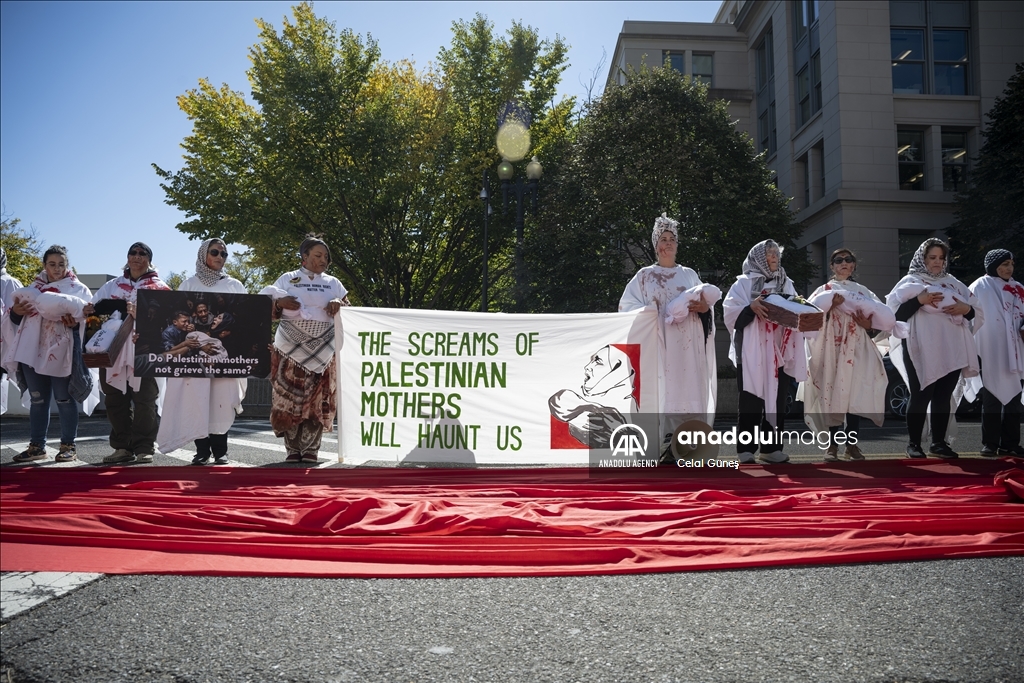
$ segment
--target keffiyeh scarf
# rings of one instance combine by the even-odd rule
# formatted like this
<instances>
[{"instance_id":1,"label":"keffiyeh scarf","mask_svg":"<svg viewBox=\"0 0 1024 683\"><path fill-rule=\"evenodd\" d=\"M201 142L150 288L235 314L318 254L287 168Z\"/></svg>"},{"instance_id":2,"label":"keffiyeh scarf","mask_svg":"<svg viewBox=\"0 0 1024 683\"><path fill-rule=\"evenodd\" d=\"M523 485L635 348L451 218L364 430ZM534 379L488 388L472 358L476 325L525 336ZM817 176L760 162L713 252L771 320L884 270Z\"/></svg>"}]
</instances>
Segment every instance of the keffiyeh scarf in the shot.
<instances>
[{"instance_id":1,"label":"keffiyeh scarf","mask_svg":"<svg viewBox=\"0 0 1024 683\"><path fill-rule=\"evenodd\" d=\"M751 294L752 299L759 295L767 282L776 281L776 291L781 291L787 280L786 274L780 263L777 270L772 272L769 267L767 260L768 249L775 249L779 254L780 262L783 249L773 240L769 239L761 242L752 247L743 263L742 272L752 279Z\"/></svg>"},{"instance_id":2,"label":"keffiyeh scarf","mask_svg":"<svg viewBox=\"0 0 1024 683\"><path fill-rule=\"evenodd\" d=\"M216 271L212 269L207 265L206 260L209 248L213 243L224 244L223 240L215 238L211 238L202 242L198 251L196 265L196 275L205 286L210 287L228 276L221 271Z\"/></svg>"}]
</instances>

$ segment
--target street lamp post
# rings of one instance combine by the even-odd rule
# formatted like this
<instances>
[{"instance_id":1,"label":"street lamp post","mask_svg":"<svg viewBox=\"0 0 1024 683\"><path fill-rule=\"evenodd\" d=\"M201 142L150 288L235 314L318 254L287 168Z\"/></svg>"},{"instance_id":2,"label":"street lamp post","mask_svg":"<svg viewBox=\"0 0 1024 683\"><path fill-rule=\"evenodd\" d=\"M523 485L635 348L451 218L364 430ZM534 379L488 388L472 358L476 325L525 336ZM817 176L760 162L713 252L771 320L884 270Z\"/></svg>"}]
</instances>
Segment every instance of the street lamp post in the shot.
<instances>
[{"instance_id":1,"label":"street lamp post","mask_svg":"<svg viewBox=\"0 0 1024 683\"><path fill-rule=\"evenodd\" d=\"M488 231L489 217L492 212L490 197L490 192L488 172L485 168L483 176L483 187L479 196L484 203L483 240L483 260L482 291L481 312L488 312Z\"/></svg>"},{"instance_id":2,"label":"street lamp post","mask_svg":"<svg viewBox=\"0 0 1024 683\"><path fill-rule=\"evenodd\" d=\"M543 169L535 155L526 167L526 182L520 177L513 182L514 168L510 161L504 160L498 165L497 172L502 182L503 204L503 212L507 215L510 189L516 198L516 228L515 273L516 302L517 310L522 311L525 303L525 272L523 258L525 199L530 196L532 213L536 213L539 182Z\"/></svg>"}]
</instances>

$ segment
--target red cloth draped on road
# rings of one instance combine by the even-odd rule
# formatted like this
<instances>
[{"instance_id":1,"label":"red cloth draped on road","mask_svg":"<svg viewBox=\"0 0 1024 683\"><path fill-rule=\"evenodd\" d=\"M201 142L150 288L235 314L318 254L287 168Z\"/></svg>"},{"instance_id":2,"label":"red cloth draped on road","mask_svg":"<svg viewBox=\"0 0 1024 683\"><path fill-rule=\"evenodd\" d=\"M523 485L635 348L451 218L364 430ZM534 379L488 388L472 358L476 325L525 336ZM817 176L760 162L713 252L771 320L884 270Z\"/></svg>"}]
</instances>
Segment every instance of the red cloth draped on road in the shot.
<instances>
[{"instance_id":1,"label":"red cloth draped on road","mask_svg":"<svg viewBox=\"0 0 1024 683\"><path fill-rule=\"evenodd\" d=\"M219 575L377 577L528 576L639 573L787 565L1024 555L1024 474L1019 461L963 459L955 462L899 461L685 470L676 468L645 471L563 469L337 469L319 470L152 467L140 468L4 469L0 488L0 570Z\"/></svg>"}]
</instances>

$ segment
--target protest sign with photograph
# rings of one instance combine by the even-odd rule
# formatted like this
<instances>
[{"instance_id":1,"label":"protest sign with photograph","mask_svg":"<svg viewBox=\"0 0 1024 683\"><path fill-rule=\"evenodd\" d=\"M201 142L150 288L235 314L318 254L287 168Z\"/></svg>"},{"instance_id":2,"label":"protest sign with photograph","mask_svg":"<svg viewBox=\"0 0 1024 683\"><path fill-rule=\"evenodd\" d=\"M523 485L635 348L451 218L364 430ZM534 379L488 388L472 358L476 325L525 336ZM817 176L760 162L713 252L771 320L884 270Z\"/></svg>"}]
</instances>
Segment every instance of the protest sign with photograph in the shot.
<instances>
[{"instance_id":1,"label":"protest sign with photograph","mask_svg":"<svg viewBox=\"0 0 1024 683\"><path fill-rule=\"evenodd\" d=\"M135 375L147 377L267 377L270 370L271 316L271 298L261 295L184 291L139 290L136 317L136 331L139 337L136 347Z\"/></svg>"}]
</instances>

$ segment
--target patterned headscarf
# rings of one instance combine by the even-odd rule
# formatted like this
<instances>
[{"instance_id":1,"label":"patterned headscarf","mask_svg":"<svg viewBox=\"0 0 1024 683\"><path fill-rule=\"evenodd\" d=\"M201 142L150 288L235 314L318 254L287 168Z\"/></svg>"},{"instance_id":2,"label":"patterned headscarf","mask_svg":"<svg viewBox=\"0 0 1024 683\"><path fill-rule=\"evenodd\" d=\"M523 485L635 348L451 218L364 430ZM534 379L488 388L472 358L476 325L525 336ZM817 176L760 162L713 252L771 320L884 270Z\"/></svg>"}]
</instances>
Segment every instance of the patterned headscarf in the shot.
<instances>
[{"instance_id":1,"label":"patterned headscarf","mask_svg":"<svg viewBox=\"0 0 1024 683\"><path fill-rule=\"evenodd\" d=\"M781 290L787 278L785 271L781 265L781 259L783 250L774 240L768 239L757 244L752 247L742 265L742 272L752 278L751 297L757 296L763 289L766 282L776 281L776 290ZM775 249L779 254L780 263L777 270L773 273L770 269L766 257L769 249Z\"/></svg>"},{"instance_id":2,"label":"patterned headscarf","mask_svg":"<svg viewBox=\"0 0 1024 683\"><path fill-rule=\"evenodd\" d=\"M984 259L985 270L987 275L998 277L996 268L1004 262L1014 258L1012 253L1004 249L996 249L988 252Z\"/></svg>"},{"instance_id":3,"label":"patterned headscarf","mask_svg":"<svg viewBox=\"0 0 1024 683\"><path fill-rule=\"evenodd\" d=\"M0 247L0 272L6 272L7 259L6 250L2 247Z\"/></svg>"},{"instance_id":4,"label":"patterned headscarf","mask_svg":"<svg viewBox=\"0 0 1024 683\"><path fill-rule=\"evenodd\" d=\"M209 249L212 244L219 244L227 249L224 240L217 238L211 238L201 243L198 251L196 265L196 275L205 286L212 286L218 281L228 276L221 271L216 271L212 269L207 265L206 261Z\"/></svg>"},{"instance_id":5,"label":"patterned headscarf","mask_svg":"<svg viewBox=\"0 0 1024 683\"><path fill-rule=\"evenodd\" d=\"M910 264L908 274L914 275L927 282L936 282L947 276L947 271L950 255L950 250L948 244L937 238L928 238L918 248ZM940 274L936 275L931 274L928 270L925 263L925 258L929 250L936 246L942 247L945 253L945 264Z\"/></svg>"},{"instance_id":6,"label":"patterned headscarf","mask_svg":"<svg viewBox=\"0 0 1024 683\"><path fill-rule=\"evenodd\" d=\"M668 217L664 212L660 217L656 218L652 233L652 243L656 251L658 240L665 231L670 231L675 236L678 242L678 222Z\"/></svg>"}]
</instances>

